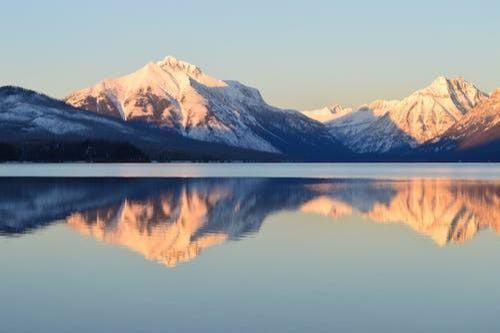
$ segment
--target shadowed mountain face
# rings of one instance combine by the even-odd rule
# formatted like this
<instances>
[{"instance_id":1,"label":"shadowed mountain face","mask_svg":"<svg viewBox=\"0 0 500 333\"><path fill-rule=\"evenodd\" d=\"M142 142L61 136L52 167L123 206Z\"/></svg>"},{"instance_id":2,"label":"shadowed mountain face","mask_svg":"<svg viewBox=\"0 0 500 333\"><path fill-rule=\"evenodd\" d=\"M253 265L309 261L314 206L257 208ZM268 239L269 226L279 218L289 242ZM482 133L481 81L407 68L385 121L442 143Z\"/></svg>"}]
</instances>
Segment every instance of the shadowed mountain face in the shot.
<instances>
[{"instance_id":1,"label":"shadowed mountain face","mask_svg":"<svg viewBox=\"0 0 500 333\"><path fill-rule=\"evenodd\" d=\"M230 240L238 240L259 230L266 217L280 211L301 211L305 213L327 216L335 220L351 215L362 216L376 223L397 223L406 224L419 234L427 236L440 246L450 243L462 243L472 238L481 230L490 228L500 233L500 183L493 181L474 181L417 179L405 181L289 179L244 178L201 179L0 179L0 233L7 235L21 234L58 221L83 234L107 243L120 245L139 253L149 260L160 262L170 267L196 257L203 249Z\"/></svg>"}]
</instances>

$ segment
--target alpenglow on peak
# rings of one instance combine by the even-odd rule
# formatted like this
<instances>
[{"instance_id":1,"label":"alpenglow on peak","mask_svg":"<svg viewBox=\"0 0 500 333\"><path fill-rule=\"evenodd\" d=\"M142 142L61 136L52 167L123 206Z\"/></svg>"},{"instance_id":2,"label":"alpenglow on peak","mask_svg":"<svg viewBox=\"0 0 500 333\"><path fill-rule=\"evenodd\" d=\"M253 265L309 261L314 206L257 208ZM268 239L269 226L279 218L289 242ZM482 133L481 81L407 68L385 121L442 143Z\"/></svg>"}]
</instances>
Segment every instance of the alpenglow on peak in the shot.
<instances>
[{"instance_id":1,"label":"alpenglow on peak","mask_svg":"<svg viewBox=\"0 0 500 333\"><path fill-rule=\"evenodd\" d=\"M428 86L414 93L417 94L428 94L445 97L452 95L464 95L468 96L473 99L477 95L479 91L475 85L465 80L462 76L454 78L450 78L443 76L439 76Z\"/></svg>"},{"instance_id":2,"label":"alpenglow on peak","mask_svg":"<svg viewBox=\"0 0 500 333\"><path fill-rule=\"evenodd\" d=\"M91 87L76 91L64 100L76 107L130 121L142 121L162 129L166 129L165 133L173 133L196 140L222 144L255 151L261 151L277 154L295 155L299 152L304 152L318 159L325 155L325 147L331 154L339 157L351 154L348 150L330 135L327 128L295 111L281 109L268 105L257 90L236 81L224 81L205 74L199 67L171 56L168 56L162 60L149 63L136 71L121 77L104 80Z\"/></svg>"},{"instance_id":3,"label":"alpenglow on peak","mask_svg":"<svg viewBox=\"0 0 500 333\"><path fill-rule=\"evenodd\" d=\"M175 56L168 55L162 60L157 62L157 65L162 68L164 67L168 67L171 69L184 72L195 75L200 75L203 71L197 66L182 60L180 60L174 57Z\"/></svg>"}]
</instances>

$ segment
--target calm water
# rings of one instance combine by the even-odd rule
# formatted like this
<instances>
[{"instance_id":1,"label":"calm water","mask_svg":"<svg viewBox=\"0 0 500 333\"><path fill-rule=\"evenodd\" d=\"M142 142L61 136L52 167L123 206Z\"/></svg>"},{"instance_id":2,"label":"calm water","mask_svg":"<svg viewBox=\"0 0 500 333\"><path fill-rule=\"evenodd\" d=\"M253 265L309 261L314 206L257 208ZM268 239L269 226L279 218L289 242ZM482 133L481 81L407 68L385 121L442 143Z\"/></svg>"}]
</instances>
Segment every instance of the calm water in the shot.
<instances>
[{"instance_id":1,"label":"calm water","mask_svg":"<svg viewBox=\"0 0 500 333\"><path fill-rule=\"evenodd\" d=\"M0 175L45 176L34 178L0 178L0 332L418 332L500 332L500 268L496 257L500 252L500 166L492 165L265 165L184 165L175 166L105 165L96 166L72 165L58 166L59 176L50 166L12 165L0 167ZM111 169L125 177L109 179Z\"/></svg>"}]
</instances>

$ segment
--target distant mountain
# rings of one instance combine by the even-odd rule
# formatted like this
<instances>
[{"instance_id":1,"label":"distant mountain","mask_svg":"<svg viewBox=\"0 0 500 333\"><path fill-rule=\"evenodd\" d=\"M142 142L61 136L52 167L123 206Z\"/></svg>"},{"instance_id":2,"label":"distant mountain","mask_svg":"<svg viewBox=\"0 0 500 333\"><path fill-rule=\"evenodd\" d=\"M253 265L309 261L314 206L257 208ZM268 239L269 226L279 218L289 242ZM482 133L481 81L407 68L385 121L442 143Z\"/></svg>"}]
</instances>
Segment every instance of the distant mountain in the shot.
<instances>
[{"instance_id":1,"label":"distant mountain","mask_svg":"<svg viewBox=\"0 0 500 333\"><path fill-rule=\"evenodd\" d=\"M305 111L301 112L308 117L318 121L322 123L326 123L347 115L352 112L352 108L344 108L338 104L332 104L332 105L325 107L321 109Z\"/></svg>"},{"instance_id":2,"label":"distant mountain","mask_svg":"<svg viewBox=\"0 0 500 333\"><path fill-rule=\"evenodd\" d=\"M338 116L324 123L329 129L332 135L355 152L360 153L372 152L376 149L363 149L362 145L373 145L374 143L370 140L364 142L362 141L368 134L366 130L370 126L377 120L386 114L388 111L397 101L385 101L379 100L357 109L347 108L343 108L343 110Z\"/></svg>"},{"instance_id":3,"label":"distant mountain","mask_svg":"<svg viewBox=\"0 0 500 333\"><path fill-rule=\"evenodd\" d=\"M73 107L63 102L24 88L6 86L0 88L0 161L48 161L53 162L70 161L117 162L141 162L151 160L167 161L172 160L256 160L260 161L279 160L285 157L279 155L235 148L226 145L206 143L185 138L177 134L159 130L141 123L127 122L108 116L93 113Z\"/></svg>"},{"instance_id":4,"label":"distant mountain","mask_svg":"<svg viewBox=\"0 0 500 333\"><path fill-rule=\"evenodd\" d=\"M440 76L427 87L417 91L401 101L395 100L388 101L380 100L343 114L343 115L324 122L330 129L331 134L357 153L389 153L397 151L407 151L417 147L430 140L441 136L468 112L477 105L489 97L473 85L462 78L450 79Z\"/></svg>"},{"instance_id":5,"label":"distant mountain","mask_svg":"<svg viewBox=\"0 0 500 333\"><path fill-rule=\"evenodd\" d=\"M331 136L324 125L307 117L296 111L280 109L269 105L264 101L258 90L246 86L236 81L223 81L207 75L196 66L169 56L162 61L152 62L135 72L119 78L103 80L95 86L75 92L66 98L66 102L76 107L126 120L141 120L159 127L170 129L186 137L207 142L214 142L242 148L282 154L292 158L312 160L333 160L344 159L351 155L350 151Z\"/></svg>"}]
</instances>

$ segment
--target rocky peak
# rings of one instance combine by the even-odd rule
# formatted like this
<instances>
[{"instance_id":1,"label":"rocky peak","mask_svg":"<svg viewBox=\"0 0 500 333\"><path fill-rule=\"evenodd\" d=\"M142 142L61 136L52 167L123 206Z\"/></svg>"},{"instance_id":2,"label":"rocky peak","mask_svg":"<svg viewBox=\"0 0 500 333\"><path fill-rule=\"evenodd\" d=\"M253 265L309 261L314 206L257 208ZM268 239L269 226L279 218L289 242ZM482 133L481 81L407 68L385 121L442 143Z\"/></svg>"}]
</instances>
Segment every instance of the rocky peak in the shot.
<instances>
[{"instance_id":1,"label":"rocky peak","mask_svg":"<svg viewBox=\"0 0 500 333\"><path fill-rule=\"evenodd\" d=\"M415 92L412 96L428 96L436 98L449 98L456 99L456 102L467 105L464 106L473 107L479 99L487 97L487 95L481 91L473 84L467 81L463 77L449 78L443 76L439 76L428 86Z\"/></svg>"},{"instance_id":2,"label":"rocky peak","mask_svg":"<svg viewBox=\"0 0 500 333\"><path fill-rule=\"evenodd\" d=\"M339 104L334 103L326 107L326 109L330 111L333 114L335 114L343 111L347 109L344 108Z\"/></svg>"},{"instance_id":3,"label":"rocky peak","mask_svg":"<svg viewBox=\"0 0 500 333\"><path fill-rule=\"evenodd\" d=\"M302 111L302 113L308 117L323 123L325 123L346 115L352 111L352 108L344 108L339 104L332 104L321 109L313 110Z\"/></svg>"},{"instance_id":4,"label":"rocky peak","mask_svg":"<svg viewBox=\"0 0 500 333\"><path fill-rule=\"evenodd\" d=\"M169 55L170 56L166 56L163 60L157 62L157 64L160 68L165 69L167 68L176 71L184 72L185 73L195 76L202 74L202 72L200 68L195 65L178 59L174 57Z\"/></svg>"}]
</instances>

